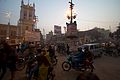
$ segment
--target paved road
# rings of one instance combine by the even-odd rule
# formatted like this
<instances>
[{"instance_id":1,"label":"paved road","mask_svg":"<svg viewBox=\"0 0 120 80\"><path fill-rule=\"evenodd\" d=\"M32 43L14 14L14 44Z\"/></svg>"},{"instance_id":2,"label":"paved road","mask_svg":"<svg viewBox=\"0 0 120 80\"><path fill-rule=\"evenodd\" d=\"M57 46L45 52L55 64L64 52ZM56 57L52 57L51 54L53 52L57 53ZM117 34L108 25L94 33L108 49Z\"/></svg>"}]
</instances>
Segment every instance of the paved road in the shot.
<instances>
[{"instance_id":1,"label":"paved road","mask_svg":"<svg viewBox=\"0 0 120 80\"><path fill-rule=\"evenodd\" d=\"M96 67L95 73L99 76L101 80L120 80L120 57L114 58L116 57L112 57L104 56L100 59L96 59L95 63L94 63Z\"/></svg>"},{"instance_id":2,"label":"paved road","mask_svg":"<svg viewBox=\"0 0 120 80\"><path fill-rule=\"evenodd\" d=\"M94 64L96 69L95 69L94 73L97 74L100 79L101 80L120 80L120 64L119 60L120 62L120 57L114 58L116 57L102 56L104 57L95 59ZM72 70L68 72L63 71L61 68L61 63L63 62L64 58L65 57L61 56L59 58L59 64L57 65L57 69L56 74L57 72L56 77L57 77L56 80L75 80L76 76L81 72L73 70Z\"/></svg>"},{"instance_id":3,"label":"paved road","mask_svg":"<svg viewBox=\"0 0 120 80\"><path fill-rule=\"evenodd\" d=\"M94 73L96 73L100 79L101 80L120 80L120 64L119 60L120 62L120 57L114 58L115 57L104 56L101 58L95 59L94 64L96 69L95 69ZM59 59L57 66L55 67L55 71L56 75L55 80L75 80L77 76L80 72L79 71L71 70L68 72L62 70L61 65L64 60L65 60L65 56L61 55L58 55L58 61ZM25 71L20 71L22 72L17 72L16 75L16 79L14 80L26 80L25 77ZM9 80L9 71L6 75L4 80Z\"/></svg>"}]
</instances>

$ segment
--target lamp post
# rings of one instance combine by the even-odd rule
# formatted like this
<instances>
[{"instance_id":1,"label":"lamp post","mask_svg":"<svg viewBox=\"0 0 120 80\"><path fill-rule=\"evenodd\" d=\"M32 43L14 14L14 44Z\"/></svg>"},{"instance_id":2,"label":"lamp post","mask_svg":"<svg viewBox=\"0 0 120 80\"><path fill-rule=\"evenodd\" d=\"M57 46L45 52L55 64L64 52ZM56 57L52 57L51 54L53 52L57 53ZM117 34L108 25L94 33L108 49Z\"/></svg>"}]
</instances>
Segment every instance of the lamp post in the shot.
<instances>
[{"instance_id":1,"label":"lamp post","mask_svg":"<svg viewBox=\"0 0 120 80\"><path fill-rule=\"evenodd\" d=\"M76 18L76 14L74 13L73 12L73 8L75 4L73 4L72 0L68 3L70 3L70 8L69 6L70 10L70 15L67 15L68 20L70 20L70 23L66 23L67 27L67 31L65 37L66 35L67 42L70 47L71 52L72 51L76 51L77 50L76 46L77 48L78 41L78 37L77 24L75 20L74 22L72 21Z\"/></svg>"},{"instance_id":2,"label":"lamp post","mask_svg":"<svg viewBox=\"0 0 120 80\"><path fill-rule=\"evenodd\" d=\"M76 17L76 16L75 12L73 15L73 9L74 5L72 1L72 0L68 3L70 3L70 8L69 6L70 10L70 15L67 15L67 18L70 19L70 23L73 23L73 19L77 18Z\"/></svg>"},{"instance_id":3,"label":"lamp post","mask_svg":"<svg viewBox=\"0 0 120 80\"><path fill-rule=\"evenodd\" d=\"M10 37L9 33L10 35L10 24L11 12L7 12L6 14L5 12L7 19L8 17L8 23L7 34L6 39L8 43L10 38Z\"/></svg>"},{"instance_id":4,"label":"lamp post","mask_svg":"<svg viewBox=\"0 0 120 80\"><path fill-rule=\"evenodd\" d=\"M37 29L37 28L38 16L34 16L34 17L33 21L34 25L33 29Z\"/></svg>"}]
</instances>

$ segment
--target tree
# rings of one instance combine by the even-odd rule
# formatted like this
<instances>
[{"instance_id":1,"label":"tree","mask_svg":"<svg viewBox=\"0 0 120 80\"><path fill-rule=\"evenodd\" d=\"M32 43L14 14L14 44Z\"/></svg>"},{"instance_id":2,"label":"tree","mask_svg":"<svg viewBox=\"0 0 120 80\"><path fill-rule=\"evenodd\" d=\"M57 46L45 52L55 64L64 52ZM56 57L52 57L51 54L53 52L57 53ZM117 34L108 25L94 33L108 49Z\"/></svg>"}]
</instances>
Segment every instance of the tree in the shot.
<instances>
[{"instance_id":1,"label":"tree","mask_svg":"<svg viewBox=\"0 0 120 80\"><path fill-rule=\"evenodd\" d=\"M114 32L113 33L114 36L117 40L120 39L120 22L118 27L117 25L117 30Z\"/></svg>"}]
</instances>

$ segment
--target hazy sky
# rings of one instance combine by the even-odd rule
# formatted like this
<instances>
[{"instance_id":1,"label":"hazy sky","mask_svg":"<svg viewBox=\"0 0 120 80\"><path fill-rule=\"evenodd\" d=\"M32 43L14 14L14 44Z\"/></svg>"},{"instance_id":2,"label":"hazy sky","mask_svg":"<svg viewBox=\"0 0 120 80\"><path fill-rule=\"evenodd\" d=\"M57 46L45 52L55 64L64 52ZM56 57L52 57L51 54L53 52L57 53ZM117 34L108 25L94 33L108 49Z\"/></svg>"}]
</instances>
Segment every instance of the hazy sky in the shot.
<instances>
[{"instance_id":1,"label":"hazy sky","mask_svg":"<svg viewBox=\"0 0 120 80\"><path fill-rule=\"evenodd\" d=\"M75 19L77 22L77 27L78 29L83 31L84 30L93 29L91 28L98 27L108 29L110 28L109 26L111 26L112 31L116 29L116 27L120 21L120 0L73 0L73 3L76 5L74 6L77 16L77 18ZM62 26L62 31L63 29L63 27L66 26L66 22L69 22L65 16L65 14L67 10L69 7L69 3L67 3L71 0L30 0L31 5L34 1L36 8L36 16L38 16L39 20L38 24L37 25L39 29L43 30L44 27L46 33L47 33L52 30L53 30L54 26L54 25L58 25ZM17 25L17 21L19 20L20 10L21 0L0 0L0 23L2 24L6 24L8 23L8 19L5 17L5 13L9 11L12 15L10 19L12 25ZM24 0L24 3L27 4L28 0Z\"/></svg>"}]
</instances>

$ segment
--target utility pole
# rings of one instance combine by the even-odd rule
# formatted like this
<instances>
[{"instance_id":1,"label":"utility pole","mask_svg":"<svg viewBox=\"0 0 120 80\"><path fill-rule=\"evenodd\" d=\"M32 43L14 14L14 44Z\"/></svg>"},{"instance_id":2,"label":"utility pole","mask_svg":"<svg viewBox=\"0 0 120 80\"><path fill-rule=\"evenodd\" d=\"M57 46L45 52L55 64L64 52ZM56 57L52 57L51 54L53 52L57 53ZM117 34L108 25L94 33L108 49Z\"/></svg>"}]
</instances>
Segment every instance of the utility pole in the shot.
<instances>
[{"instance_id":1,"label":"utility pole","mask_svg":"<svg viewBox=\"0 0 120 80\"><path fill-rule=\"evenodd\" d=\"M73 19L73 14L72 16L73 13L72 12L74 4L73 4L72 0L71 1L70 3L69 1L70 5L70 13L71 11L70 19L70 23L72 23Z\"/></svg>"},{"instance_id":2,"label":"utility pole","mask_svg":"<svg viewBox=\"0 0 120 80\"><path fill-rule=\"evenodd\" d=\"M9 40L10 38L10 34L9 36L10 32L10 24L11 12L7 12L6 15L6 16L8 19L8 26L6 39Z\"/></svg>"},{"instance_id":3,"label":"utility pole","mask_svg":"<svg viewBox=\"0 0 120 80\"><path fill-rule=\"evenodd\" d=\"M29 4L29 0L28 1L28 6Z\"/></svg>"},{"instance_id":4,"label":"utility pole","mask_svg":"<svg viewBox=\"0 0 120 80\"><path fill-rule=\"evenodd\" d=\"M72 0L68 3L70 3L70 8L69 6L70 10L70 15L67 15L67 17L70 21L70 24L73 23L73 19L77 18L76 17L76 14L73 14L73 9L74 5L72 1Z\"/></svg>"}]
</instances>

